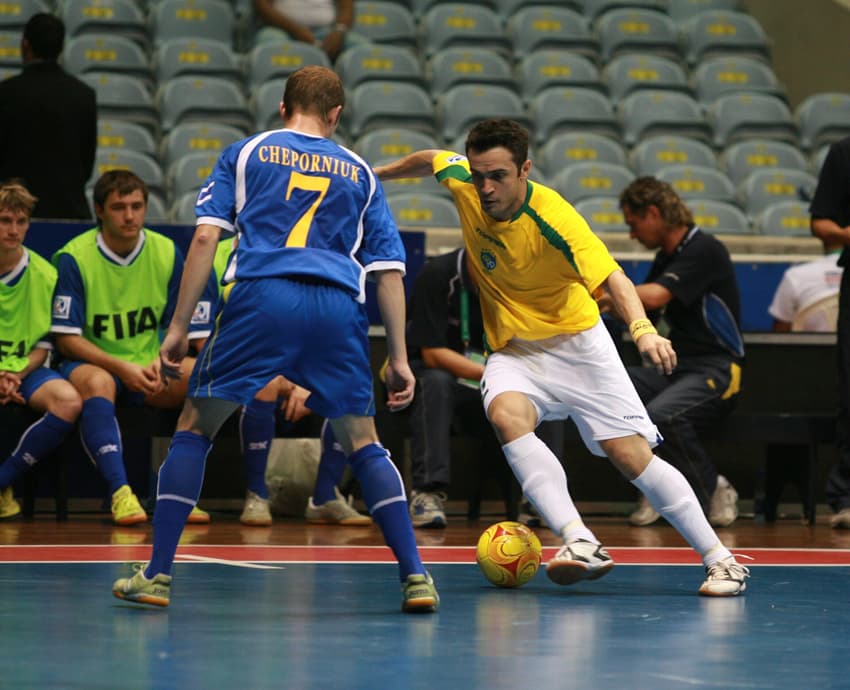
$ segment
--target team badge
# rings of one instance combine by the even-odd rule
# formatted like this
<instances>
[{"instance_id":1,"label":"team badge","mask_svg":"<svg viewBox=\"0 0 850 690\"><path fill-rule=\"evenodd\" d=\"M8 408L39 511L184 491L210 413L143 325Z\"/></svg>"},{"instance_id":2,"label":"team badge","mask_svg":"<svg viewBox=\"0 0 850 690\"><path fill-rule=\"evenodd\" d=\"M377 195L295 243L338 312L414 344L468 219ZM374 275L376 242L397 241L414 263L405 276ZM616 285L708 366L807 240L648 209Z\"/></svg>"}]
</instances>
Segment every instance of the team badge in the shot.
<instances>
[{"instance_id":1,"label":"team badge","mask_svg":"<svg viewBox=\"0 0 850 690\"><path fill-rule=\"evenodd\" d=\"M67 319L70 317L70 312L72 297L65 295L56 295L53 301L52 314L54 318Z\"/></svg>"},{"instance_id":2,"label":"team badge","mask_svg":"<svg viewBox=\"0 0 850 690\"><path fill-rule=\"evenodd\" d=\"M496 265L496 259L494 254L487 250L482 250L480 253L480 258L482 266L487 273L491 272L495 269Z\"/></svg>"},{"instance_id":3,"label":"team badge","mask_svg":"<svg viewBox=\"0 0 850 690\"><path fill-rule=\"evenodd\" d=\"M207 324L210 322L211 306L211 302L203 300L198 302L192 316L191 321L191 325Z\"/></svg>"}]
</instances>

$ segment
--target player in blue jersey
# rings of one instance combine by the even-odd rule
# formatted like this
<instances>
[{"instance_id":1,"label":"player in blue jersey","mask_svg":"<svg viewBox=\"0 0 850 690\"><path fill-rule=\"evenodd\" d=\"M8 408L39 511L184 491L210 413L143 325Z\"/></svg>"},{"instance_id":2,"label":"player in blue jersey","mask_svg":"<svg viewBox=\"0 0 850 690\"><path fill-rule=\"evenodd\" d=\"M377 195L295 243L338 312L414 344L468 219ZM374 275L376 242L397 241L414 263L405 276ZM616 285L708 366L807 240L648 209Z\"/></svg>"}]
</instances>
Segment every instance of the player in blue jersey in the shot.
<instances>
[{"instance_id":1,"label":"player in blue jersey","mask_svg":"<svg viewBox=\"0 0 850 690\"><path fill-rule=\"evenodd\" d=\"M274 375L281 374L311 392L307 403L316 413L328 418L362 489L364 500L399 562L404 612L437 610L438 593L418 554L401 477L377 437L373 418L375 407L369 358L368 319L363 306L367 276L376 282L378 304L386 330L389 359L387 369L388 409L399 410L410 404L415 386L405 347L404 249L381 188L368 163L330 139L338 125L346 95L339 77L330 69L309 65L289 75L280 109L285 128L264 132L229 146L221 154L197 201L198 223L189 253L174 315L161 348L162 373L176 376L186 348L186 335L194 306L203 291L221 233L236 233L240 241L225 273L226 286L210 339L196 362L189 384L189 394L159 478L151 561L131 578L118 579L113 586L115 597L164 607L170 602L171 570L181 531L200 490L207 453L219 428L238 405L246 404Z\"/></svg>"}]
</instances>

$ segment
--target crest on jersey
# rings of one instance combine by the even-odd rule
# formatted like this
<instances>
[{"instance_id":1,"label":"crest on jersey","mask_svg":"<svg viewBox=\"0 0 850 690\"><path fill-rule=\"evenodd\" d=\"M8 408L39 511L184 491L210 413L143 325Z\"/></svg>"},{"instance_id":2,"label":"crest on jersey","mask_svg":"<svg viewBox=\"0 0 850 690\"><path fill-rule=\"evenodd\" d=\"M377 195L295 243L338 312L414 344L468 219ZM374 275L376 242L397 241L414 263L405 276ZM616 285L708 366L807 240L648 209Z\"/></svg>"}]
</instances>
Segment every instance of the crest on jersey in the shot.
<instances>
[{"instance_id":1,"label":"crest on jersey","mask_svg":"<svg viewBox=\"0 0 850 690\"><path fill-rule=\"evenodd\" d=\"M72 298L66 295L56 295L53 301L52 314L54 318L67 319L70 317L70 310Z\"/></svg>"},{"instance_id":2,"label":"crest on jersey","mask_svg":"<svg viewBox=\"0 0 850 690\"><path fill-rule=\"evenodd\" d=\"M210 301L203 300L198 302L192 316L191 321L192 325L206 324L210 323L211 305Z\"/></svg>"},{"instance_id":3,"label":"crest on jersey","mask_svg":"<svg viewBox=\"0 0 850 690\"><path fill-rule=\"evenodd\" d=\"M491 252L485 249L480 252L480 258L481 264L485 271L489 273L495 269L496 265L496 260L495 255Z\"/></svg>"}]
</instances>

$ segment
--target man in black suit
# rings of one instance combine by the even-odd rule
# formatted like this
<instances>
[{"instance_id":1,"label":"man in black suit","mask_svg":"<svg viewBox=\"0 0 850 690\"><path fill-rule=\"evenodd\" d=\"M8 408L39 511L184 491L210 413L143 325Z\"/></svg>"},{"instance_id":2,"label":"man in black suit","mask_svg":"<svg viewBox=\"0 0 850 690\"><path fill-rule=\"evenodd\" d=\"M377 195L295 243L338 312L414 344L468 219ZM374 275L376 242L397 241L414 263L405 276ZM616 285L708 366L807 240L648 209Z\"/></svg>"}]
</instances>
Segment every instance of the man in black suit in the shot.
<instances>
[{"instance_id":1,"label":"man in black suit","mask_svg":"<svg viewBox=\"0 0 850 690\"><path fill-rule=\"evenodd\" d=\"M62 50L65 30L62 21L53 14L39 13L32 16L24 28L21 49L24 66L21 73L0 83L0 180L19 178L39 200L32 214L34 218L91 219L91 213L85 194L85 186L92 173L96 148L97 124L96 98L94 90L62 69L57 61Z\"/></svg>"}]
</instances>

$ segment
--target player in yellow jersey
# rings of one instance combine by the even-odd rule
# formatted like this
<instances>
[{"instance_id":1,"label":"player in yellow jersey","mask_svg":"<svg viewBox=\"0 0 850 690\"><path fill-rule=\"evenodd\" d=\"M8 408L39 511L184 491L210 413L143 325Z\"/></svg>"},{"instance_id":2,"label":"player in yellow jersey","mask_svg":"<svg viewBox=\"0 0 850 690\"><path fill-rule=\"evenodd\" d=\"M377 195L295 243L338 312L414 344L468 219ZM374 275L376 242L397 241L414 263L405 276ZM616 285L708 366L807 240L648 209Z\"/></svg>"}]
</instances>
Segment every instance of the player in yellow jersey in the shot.
<instances>
[{"instance_id":1,"label":"player in yellow jersey","mask_svg":"<svg viewBox=\"0 0 850 690\"><path fill-rule=\"evenodd\" d=\"M542 420L572 418L590 452L608 457L617 469L645 494L657 511L675 526L702 558L708 575L698 591L705 596L733 596L745 591L748 569L738 564L710 526L691 487L677 470L650 450L662 440L635 391L599 313L593 294L604 289L627 324L642 356L662 373L672 373L677 359L669 341L658 335L645 313L634 286L576 210L555 191L529 180L528 133L513 120L491 119L476 123L466 139L466 155L437 150L420 151L375 169L381 180L433 175L450 190L460 216L464 241L479 289L487 345L491 351L481 383L482 401L509 463L526 496L565 543L547 566L547 575L559 585L602 577L615 565L591 530L584 524L570 496L563 466L533 431Z\"/></svg>"}]
</instances>

